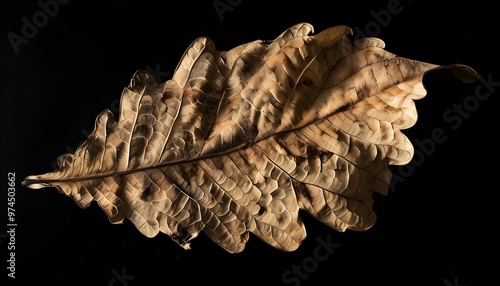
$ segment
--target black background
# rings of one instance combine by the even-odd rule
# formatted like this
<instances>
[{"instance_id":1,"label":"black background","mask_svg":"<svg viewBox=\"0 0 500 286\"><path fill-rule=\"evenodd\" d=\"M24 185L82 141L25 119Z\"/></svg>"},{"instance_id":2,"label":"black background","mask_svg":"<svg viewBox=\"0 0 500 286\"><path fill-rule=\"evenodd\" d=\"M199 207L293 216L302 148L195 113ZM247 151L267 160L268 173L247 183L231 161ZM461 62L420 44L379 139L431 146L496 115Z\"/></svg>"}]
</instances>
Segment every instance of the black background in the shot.
<instances>
[{"instance_id":1,"label":"black background","mask_svg":"<svg viewBox=\"0 0 500 286\"><path fill-rule=\"evenodd\" d=\"M497 34L498 19L493 6L486 1L460 2L439 6L437 1L400 1L401 12L390 16L385 23L378 23L373 13L384 10L391 1L372 1L368 4L354 1L304 1L298 4L287 1L220 1L234 5L220 16L210 0L200 3L191 1L149 2L142 1L98 2L71 1L59 7L59 11L26 43L20 45L16 54L6 35L12 32L22 36L22 17L29 19L42 8L35 1L2 2L0 9L1 35L2 174L7 192L7 172L16 172L16 280L7 278L6 193L1 200L1 278L11 284L22 281L26 285L190 285L197 282L220 285L300 285L282 276L295 265L309 267L307 279L299 280L301 285L492 285L499 280L496 265L498 236L493 231L497 226L497 154L498 91L486 99L478 99L477 90L481 83L464 84L445 72L438 71L427 74L424 81L428 96L416 102L419 118L417 124L404 132L414 142L429 142L434 129L442 130L447 138L444 142L435 142L432 150L416 149L426 154L404 168L394 168L395 174L403 178L386 197L376 197L375 206L378 217L376 225L367 231L339 233L303 214L308 236L298 250L287 254L274 249L252 235L243 253L230 255L202 234L193 241L191 251L183 250L163 234L151 239L142 236L128 220L123 225L112 225L96 203L82 210L70 199L51 189L31 190L20 185L25 176L53 171L53 163L60 154L74 151L93 128L94 120L106 107L117 113L117 100L137 69L155 70L160 80L169 79L185 49L193 40L202 35L212 38L219 50L227 50L237 45L258 39L271 41L287 28L299 22L312 23L316 33L335 25L347 25L384 40L387 50L404 57L442 65L459 63L471 66L485 78L499 83ZM339 244L325 261L313 261L314 250L321 245L317 239ZM455 104L468 104L467 114L459 115L452 110ZM128 275L126 282L116 279L116 273ZM449 111L454 120L442 118ZM483 85L478 91L489 92Z\"/></svg>"}]
</instances>

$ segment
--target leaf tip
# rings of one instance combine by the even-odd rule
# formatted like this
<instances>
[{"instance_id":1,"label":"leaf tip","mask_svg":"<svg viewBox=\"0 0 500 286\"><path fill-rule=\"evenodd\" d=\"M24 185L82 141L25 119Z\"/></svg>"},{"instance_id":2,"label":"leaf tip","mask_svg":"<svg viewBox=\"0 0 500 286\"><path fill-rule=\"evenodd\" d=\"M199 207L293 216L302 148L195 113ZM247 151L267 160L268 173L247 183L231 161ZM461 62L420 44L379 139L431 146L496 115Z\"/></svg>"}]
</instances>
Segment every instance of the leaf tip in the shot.
<instances>
[{"instance_id":1,"label":"leaf tip","mask_svg":"<svg viewBox=\"0 0 500 286\"><path fill-rule=\"evenodd\" d=\"M481 76L478 72L471 67L467 65L463 64L457 64L442 65L436 67L438 68L431 69L428 71L437 70L442 70L450 73L456 78L464 83L472 83L478 81Z\"/></svg>"}]
</instances>

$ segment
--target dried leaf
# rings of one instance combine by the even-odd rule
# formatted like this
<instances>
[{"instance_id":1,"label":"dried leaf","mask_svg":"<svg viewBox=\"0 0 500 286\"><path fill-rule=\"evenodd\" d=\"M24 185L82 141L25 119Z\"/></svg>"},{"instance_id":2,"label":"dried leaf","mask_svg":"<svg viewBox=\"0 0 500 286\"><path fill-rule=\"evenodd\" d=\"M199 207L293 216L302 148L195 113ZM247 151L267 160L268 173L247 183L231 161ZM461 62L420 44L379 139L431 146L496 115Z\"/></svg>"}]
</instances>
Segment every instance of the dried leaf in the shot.
<instances>
[{"instance_id":1,"label":"dried leaf","mask_svg":"<svg viewBox=\"0 0 500 286\"><path fill-rule=\"evenodd\" d=\"M458 71L464 81L476 79L477 75L471 68L461 65L441 66L399 57L384 50L384 42L376 38L365 38L350 42L351 28L344 26L335 26L315 35L311 25L302 23L289 28L268 45L261 41L254 41L226 51L217 51L212 41L205 37L197 38L185 52L171 80L159 84L146 71L138 71L123 92L118 120L108 109L98 116L93 132L75 154L64 154L58 158L59 169L50 173L26 177L23 185L32 188L54 187L85 209L94 200L106 212L112 223L121 223L128 218L146 237L153 237L162 231L187 250L191 240L202 232L230 253L242 252L251 232L273 247L286 251L296 250L306 236L306 230L298 214L302 209L338 231L368 229L375 223L376 215L372 208L372 192L386 194L391 180L389 165L407 164L413 156L413 145L401 131L414 125L418 118L414 102L427 94L422 82L425 72L442 68Z\"/></svg>"}]
</instances>

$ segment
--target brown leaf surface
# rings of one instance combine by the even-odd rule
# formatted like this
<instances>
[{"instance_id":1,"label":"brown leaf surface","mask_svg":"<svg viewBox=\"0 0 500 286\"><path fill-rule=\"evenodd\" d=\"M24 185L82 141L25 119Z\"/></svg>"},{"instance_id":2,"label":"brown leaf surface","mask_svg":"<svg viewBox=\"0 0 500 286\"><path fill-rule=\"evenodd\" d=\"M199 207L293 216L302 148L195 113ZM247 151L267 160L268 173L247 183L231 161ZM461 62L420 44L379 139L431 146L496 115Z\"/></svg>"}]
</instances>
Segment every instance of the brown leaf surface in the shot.
<instances>
[{"instance_id":1,"label":"brown leaf surface","mask_svg":"<svg viewBox=\"0 0 500 286\"><path fill-rule=\"evenodd\" d=\"M366 38L350 42L351 29L345 26L335 26L313 36L313 27L305 22L289 28L268 45L260 41L254 41L227 51L217 51L212 41L205 37L197 38L185 52L171 80L159 84L148 72L138 71L123 92L118 120L108 109L98 116L94 130L85 143L73 154L64 154L58 158L59 169L51 173L25 177L24 185L30 188L54 187L84 208L95 200L114 224L128 219L148 238L163 232L188 250L190 241L202 231L215 242L230 253L242 252L251 232L273 247L287 251L295 250L307 235L298 211L303 210L338 231L368 229L375 223L376 215L372 209L372 192L386 194L391 180L389 165L407 164L413 156L413 145L401 131L414 125L418 118L414 102L427 94L422 82L423 75L430 70L445 68L458 71L464 81L478 77L473 70L463 65L440 66L399 57L384 50L384 44L380 39Z\"/></svg>"}]
</instances>

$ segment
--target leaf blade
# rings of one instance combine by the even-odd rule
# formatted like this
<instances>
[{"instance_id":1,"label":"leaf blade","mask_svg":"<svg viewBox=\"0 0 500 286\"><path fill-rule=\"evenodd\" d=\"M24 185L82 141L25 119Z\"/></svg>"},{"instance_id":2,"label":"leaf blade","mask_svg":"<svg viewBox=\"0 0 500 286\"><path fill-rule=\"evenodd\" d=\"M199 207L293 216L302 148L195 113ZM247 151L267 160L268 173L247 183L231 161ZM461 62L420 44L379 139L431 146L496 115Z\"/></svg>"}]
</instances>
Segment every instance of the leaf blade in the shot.
<instances>
[{"instance_id":1,"label":"leaf blade","mask_svg":"<svg viewBox=\"0 0 500 286\"><path fill-rule=\"evenodd\" d=\"M300 23L289 28L268 45L260 41L251 42L227 51L217 51L209 38L201 37L192 42L182 57L171 80L158 84L148 72L138 71L123 91L118 119L107 109L98 116L93 131L85 143L73 154L64 154L58 158L60 169L50 173L25 177L24 185L33 189L53 187L72 199L83 209L95 200L113 223L121 223L128 218L144 236L152 237L161 232L168 235L183 248L189 249L191 240L203 233L228 252L237 253L243 251L251 232L273 247L285 251L296 250L306 236L306 229L299 215L300 209L308 212L320 221L339 231L368 229L376 222L376 215L373 210L373 192L386 195L392 176L388 166L407 164L413 156L413 145L401 131L416 124L418 116L414 101L427 95L422 80L427 72L438 69L451 69L465 82L478 78L473 70L463 65L442 66L403 58L386 51L384 42L374 37L350 41L351 29L345 26L335 26L312 36L313 27L306 23Z\"/></svg>"}]
</instances>

